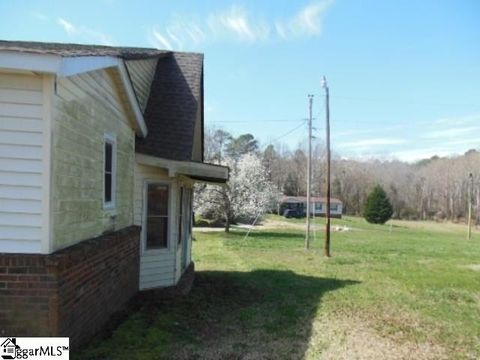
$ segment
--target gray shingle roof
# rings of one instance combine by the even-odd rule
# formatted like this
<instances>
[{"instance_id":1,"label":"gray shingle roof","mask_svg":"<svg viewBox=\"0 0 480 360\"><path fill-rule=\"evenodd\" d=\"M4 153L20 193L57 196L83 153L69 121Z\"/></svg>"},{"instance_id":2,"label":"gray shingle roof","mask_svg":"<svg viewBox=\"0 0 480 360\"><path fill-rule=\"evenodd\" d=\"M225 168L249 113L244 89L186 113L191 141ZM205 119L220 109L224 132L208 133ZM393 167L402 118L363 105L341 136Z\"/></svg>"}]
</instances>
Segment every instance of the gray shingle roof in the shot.
<instances>
[{"instance_id":1,"label":"gray shingle roof","mask_svg":"<svg viewBox=\"0 0 480 360\"><path fill-rule=\"evenodd\" d=\"M148 130L148 136L144 139L136 139L136 151L146 154L176 160L192 160L192 153L194 138L195 121L199 110L203 120L203 55L191 53L172 53L171 55L159 59L154 79L152 83L150 95L144 115L145 120Z\"/></svg>"},{"instance_id":2,"label":"gray shingle roof","mask_svg":"<svg viewBox=\"0 0 480 360\"><path fill-rule=\"evenodd\" d=\"M42 54L50 54L59 55L64 57L71 56L111 56L118 57L129 60L134 59L139 59L164 55L172 52L169 51L150 48L128 47L119 47L96 45L70 44L64 43L49 43L37 42L15 41L10 41L0 40L0 50L6 50L33 53Z\"/></svg>"},{"instance_id":3,"label":"gray shingle roof","mask_svg":"<svg viewBox=\"0 0 480 360\"><path fill-rule=\"evenodd\" d=\"M199 110L203 126L203 54L182 52L174 52L149 48L119 47L92 45L12 41L0 41L0 51L4 50L42 54L53 54L65 57L69 56L112 56L122 58L126 60L143 59L153 57L159 57L155 75L150 90L150 94L144 114L145 121L148 129L148 136L144 139L136 138L136 151L146 154L169 159L185 161L192 160L192 152L194 141L195 122Z\"/></svg>"}]
</instances>

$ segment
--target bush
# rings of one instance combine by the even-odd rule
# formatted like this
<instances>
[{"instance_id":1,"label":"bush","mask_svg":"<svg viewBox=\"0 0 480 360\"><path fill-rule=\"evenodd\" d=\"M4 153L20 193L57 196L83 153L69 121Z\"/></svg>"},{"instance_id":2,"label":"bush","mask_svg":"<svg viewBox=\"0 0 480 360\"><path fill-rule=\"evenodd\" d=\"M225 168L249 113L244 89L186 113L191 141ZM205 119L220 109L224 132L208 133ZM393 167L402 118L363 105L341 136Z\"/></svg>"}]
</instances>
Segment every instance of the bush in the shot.
<instances>
[{"instance_id":1,"label":"bush","mask_svg":"<svg viewBox=\"0 0 480 360\"><path fill-rule=\"evenodd\" d=\"M195 227L209 227L210 225L209 221L208 221L204 219L198 219L200 220L196 220L194 224Z\"/></svg>"},{"instance_id":2,"label":"bush","mask_svg":"<svg viewBox=\"0 0 480 360\"><path fill-rule=\"evenodd\" d=\"M367 222L377 224L383 224L391 218L393 214L393 208L389 200L387 195L384 190L380 185L377 185L369 195L367 199L364 211L364 216Z\"/></svg>"}]
</instances>

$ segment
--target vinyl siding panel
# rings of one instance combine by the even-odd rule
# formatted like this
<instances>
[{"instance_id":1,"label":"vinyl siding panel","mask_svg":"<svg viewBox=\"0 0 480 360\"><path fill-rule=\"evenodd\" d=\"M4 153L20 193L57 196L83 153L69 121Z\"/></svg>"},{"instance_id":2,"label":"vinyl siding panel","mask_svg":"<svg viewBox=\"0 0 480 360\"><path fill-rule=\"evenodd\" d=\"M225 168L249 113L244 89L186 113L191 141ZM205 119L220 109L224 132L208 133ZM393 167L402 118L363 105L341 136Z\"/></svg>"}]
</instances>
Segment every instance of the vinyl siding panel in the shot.
<instances>
[{"instance_id":1,"label":"vinyl siding panel","mask_svg":"<svg viewBox=\"0 0 480 360\"><path fill-rule=\"evenodd\" d=\"M140 260L140 290L169 286L173 286L176 282L175 270L176 266L176 217L174 216L176 209L176 183L175 179L169 178L166 171L153 167L136 164L135 171L134 204L134 221L135 225L142 226ZM145 250L144 202L146 181L153 182L164 182L169 184L171 192L169 206L169 248L161 251L149 251Z\"/></svg>"},{"instance_id":2,"label":"vinyl siding panel","mask_svg":"<svg viewBox=\"0 0 480 360\"><path fill-rule=\"evenodd\" d=\"M44 227L48 222L48 215L43 212L44 206L45 178L50 175L45 171L46 163L49 152L45 144L45 135L49 129L45 118L43 89L45 79L39 76L9 73L0 73L0 252L33 253L42 252L42 241L49 241L44 238Z\"/></svg>"},{"instance_id":3,"label":"vinyl siding panel","mask_svg":"<svg viewBox=\"0 0 480 360\"><path fill-rule=\"evenodd\" d=\"M178 218L179 187L184 186L188 187L192 184L182 184L182 182L178 177L172 178L168 177L167 171L154 167L136 164L135 169L134 204L134 221L135 225L142 226L140 260L140 290L162 287L171 286L175 285L180 279L184 269L181 266L183 246L178 246ZM169 218L169 248L161 251L149 251L145 250L145 231L146 231L144 219L145 203L145 188L147 183L156 183L168 183L170 187ZM187 267L191 260L191 236L187 241Z\"/></svg>"},{"instance_id":4,"label":"vinyl siding panel","mask_svg":"<svg viewBox=\"0 0 480 360\"><path fill-rule=\"evenodd\" d=\"M55 136L53 140L53 184L55 191L52 198L54 249L59 249L99 235L105 232L117 230L132 225L134 153L134 134L123 99L117 86L114 72L110 70L99 70L57 80L57 91L53 101L54 109L53 124ZM115 135L117 144L116 199L116 206L114 210L105 209L103 201L104 191L103 185L104 169L104 134Z\"/></svg>"},{"instance_id":5,"label":"vinyl siding panel","mask_svg":"<svg viewBox=\"0 0 480 360\"><path fill-rule=\"evenodd\" d=\"M153 59L139 60L134 60L126 61L126 66L128 70L141 110L144 111L147 104L150 91L151 84L154 76L158 60L158 58L151 58Z\"/></svg>"}]
</instances>

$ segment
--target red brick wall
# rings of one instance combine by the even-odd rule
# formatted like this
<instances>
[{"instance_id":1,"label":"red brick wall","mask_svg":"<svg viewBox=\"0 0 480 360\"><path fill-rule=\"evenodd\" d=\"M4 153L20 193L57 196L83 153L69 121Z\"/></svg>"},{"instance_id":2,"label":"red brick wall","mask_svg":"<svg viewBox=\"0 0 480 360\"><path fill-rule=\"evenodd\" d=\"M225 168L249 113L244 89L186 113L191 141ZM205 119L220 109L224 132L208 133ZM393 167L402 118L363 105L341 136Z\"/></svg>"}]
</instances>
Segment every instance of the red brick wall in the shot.
<instances>
[{"instance_id":1,"label":"red brick wall","mask_svg":"<svg viewBox=\"0 0 480 360\"><path fill-rule=\"evenodd\" d=\"M0 334L7 336L69 336L72 346L84 343L102 328L112 314L120 309L138 292L139 270L139 245L140 227L132 226L111 234L88 240L49 255L0 254Z\"/></svg>"}]
</instances>

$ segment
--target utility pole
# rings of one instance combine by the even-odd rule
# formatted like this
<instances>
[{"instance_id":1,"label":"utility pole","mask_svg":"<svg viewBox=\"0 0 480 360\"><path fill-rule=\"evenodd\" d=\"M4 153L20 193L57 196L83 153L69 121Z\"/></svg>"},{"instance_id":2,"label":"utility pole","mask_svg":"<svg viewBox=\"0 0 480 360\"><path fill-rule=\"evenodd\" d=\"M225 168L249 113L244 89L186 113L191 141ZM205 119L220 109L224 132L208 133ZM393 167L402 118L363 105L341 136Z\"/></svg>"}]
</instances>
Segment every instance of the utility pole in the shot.
<instances>
[{"instance_id":1,"label":"utility pole","mask_svg":"<svg viewBox=\"0 0 480 360\"><path fill-rule=\"evenodd\" d=\"M473 175L471 172L469 175L469 182L468 201L468 228L467 239L469 240L471 239L472 225L472 206L473 186Z\"/></svg>"},{"instance_id":2,"label":"utility pole","mask_svg":"<svg viewBox=\"0 0 480 360\"><path fill-rule=\"evenodd\" d=\"M310 219L311 205L310 201L311 193L311 163L312 151L311 147L312 135L312 115L313 95L308 95L309 101L309 109L308 132L308 150L307 173L307 198L306 221L306 230L305 245L305 249L309 249L310 241Z\"/></svg>"},{"instance_id":3,"label":"utility pole","mask_svg":"<svg viewBox=\"0 0 480 360\"><path fill-rule=\"evenodd\" d=\"M326 139L327 161L327 189L326 193L327 197L326 212L326 228L324 254L327 258L331 256L330 251L330 211L331 195L330 182L331 184L330 175L331 162L330 143L330 130L329 97L329 90L326 78L324 75L322 81L322 86L325 90L325 98L326 120Z\"/></svg>"}]
</instances>

